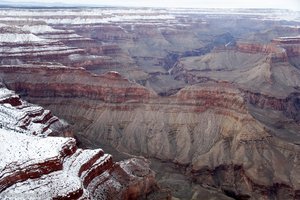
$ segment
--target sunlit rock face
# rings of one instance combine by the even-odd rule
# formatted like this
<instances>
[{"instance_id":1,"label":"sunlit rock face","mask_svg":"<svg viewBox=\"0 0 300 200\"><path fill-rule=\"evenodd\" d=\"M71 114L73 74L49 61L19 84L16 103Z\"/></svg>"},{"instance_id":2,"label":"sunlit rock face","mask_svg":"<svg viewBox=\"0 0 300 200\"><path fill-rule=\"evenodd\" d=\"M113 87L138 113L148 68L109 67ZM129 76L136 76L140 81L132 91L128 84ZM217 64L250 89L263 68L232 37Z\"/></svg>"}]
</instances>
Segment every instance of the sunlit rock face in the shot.
<instances>
[{"instance_id":1,"label":"sunlit rock face","mask_svg":"<svg viewBox=\"0 0 300 200\"><path fill-rule=\"evenodd\" d=\"M72 9L0 10L1 33L1 54L0 79L6 87L18 93L28 101L42 106L69 123L69 127L65 129L66 123L42 108L31 105L29 110L14 92L9 99L0 99L0 103L5 110L16 110L25 117L6 128L4 132L29 131L21 140L34 136L39 143L47 143L52 140L54 155L34 162L40 172L20 172L12 168L8 178L2 182L2 194L14 197L15 192L34 190L38 198L45 184L52 183L58 187L47 189L49 196L56 197L108 199L114 197L132 199L145 195L155 188L154 176L146 161L135 159L114 164L109 156L99 149L91 150L77 149L74 139L64 138L39 137L49 135L73 135L98 143L110 144L119 151L158 159L176 164L185 170L185 174L196 183L213 188L217 188L225 194L236 199L298 199L300 194L299 171L300 118L299 19L294 12L262 10L230 10L127 9L107 8L103 9ZM71 184L67 187L56 178L68 175ZM18 118L15 113L4 116L1 120ZM24 144L15 144L25 149ZM10 37L17 38L13 42Z\"/></svg>"}]
</instances>

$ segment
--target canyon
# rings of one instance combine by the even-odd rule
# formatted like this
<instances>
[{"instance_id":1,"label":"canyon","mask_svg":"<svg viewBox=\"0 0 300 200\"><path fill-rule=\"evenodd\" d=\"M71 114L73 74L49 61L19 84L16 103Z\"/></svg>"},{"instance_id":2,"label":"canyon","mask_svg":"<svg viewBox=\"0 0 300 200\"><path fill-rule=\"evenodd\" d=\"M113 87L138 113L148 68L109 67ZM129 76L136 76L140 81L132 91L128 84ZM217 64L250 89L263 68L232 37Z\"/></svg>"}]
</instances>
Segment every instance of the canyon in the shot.
<instances>
[{"instance_id":1,"label":"canyon","mask_svg":"<svg viewBox=\"0 0 300 200\"><path fill-rule=\"evenodd\" d=\"M81 149L77 147L75 138L69 137L54 137L58 135L63 136L72 136L67 123L52 115L50 111L22 100L13 91L9 90L2 86L0 89L0 97L1 101L0 105L1 115L0 131L1 135L1 165L0 194L1 199L84 199L107 199L112 198L129 199L142 197L158 189L154 176L154 172L150 170L148 161L142 159L136 158L119 162L113 162L111 154L105 154L102 149Z\"/></svg>"},{"instance_id":2,"label":"canyon","mask_svg":"<svg viewBox=\"0 0 300 200\"><path fill-rule=\"evenodd\" d=\"M300 199L300 15L297 11L253 9L194 9L114 8L22 9L2 8L0 12L0 106L1 144L7 144L1 150L3 155L0 180L0 196L10 199L23 198L33 194L35 199L45 198L64 199L271 199ZM9 140L17 142L10 146ZM101 145L107 148L103 151Z\"/></svg>"}]
</instances>

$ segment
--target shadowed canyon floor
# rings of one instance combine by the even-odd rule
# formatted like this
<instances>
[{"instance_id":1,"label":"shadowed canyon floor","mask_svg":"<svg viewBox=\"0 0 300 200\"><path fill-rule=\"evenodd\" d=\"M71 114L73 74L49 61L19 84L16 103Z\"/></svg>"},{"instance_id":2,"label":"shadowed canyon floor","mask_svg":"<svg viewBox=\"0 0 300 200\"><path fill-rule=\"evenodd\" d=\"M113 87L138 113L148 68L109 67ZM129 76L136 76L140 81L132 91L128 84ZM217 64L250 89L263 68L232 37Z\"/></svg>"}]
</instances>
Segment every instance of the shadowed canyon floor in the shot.
<instances>
[{"instance_id":1,"label":"shadowed canyon floor","mask_svg":"<svg viewBox=\"0 0 300 200\"><path fill-rule=\"evenodd\" d=\"M62 136L74 136L82 149L102 149L111 154L125 172L94 172L77 194L85 194L97 199L109 199L124 187L122 198L175 199L300 199L300 21L300 15L297 11L253 9L183 9L77 8L55 9L8 9L0 9L0 82L8 89L14 91L27 101L41 106L49 110L44 114L39 110L39 115L46 116L49 111L58 117L47 117L42 124L54 121L63 122L51 135ZM25 188L28 180L5 186L3 194L13 194L14 189L20 187ZM25 119L16 118L16 124L20 124L19 130L37 128ZM0 101L4 105L18 106L18 98L13 96ZM156 174L157 186L146 159L151 161L150 167ZM127 176L132 177L134 185L126 185ZM45 128L30 135L44 135ZM68 124L68 132L64 133L62 126ZM67 160L76 158L77 154L73 152ZM99 183L109 188L101 190ZM150 184L141 184L146 179ZM60 195L51 190L53 196ZM134 161L120 161L130 158ZM86 180L78 177L78 182Z\"/></svg>"}]
</instances>

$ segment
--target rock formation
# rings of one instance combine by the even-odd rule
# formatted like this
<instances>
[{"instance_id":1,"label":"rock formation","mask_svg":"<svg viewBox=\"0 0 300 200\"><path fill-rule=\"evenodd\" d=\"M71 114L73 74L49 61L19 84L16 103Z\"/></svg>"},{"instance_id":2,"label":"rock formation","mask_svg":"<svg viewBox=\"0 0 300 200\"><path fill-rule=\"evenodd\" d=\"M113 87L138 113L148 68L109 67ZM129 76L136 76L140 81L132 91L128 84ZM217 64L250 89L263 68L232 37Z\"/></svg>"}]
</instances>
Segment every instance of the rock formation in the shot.
<instances>
[{"instance_id":1,"label":"rock formation","mask_svg":"<svg viewBox=\"0 0 300 200\"><path fill-rule=\"evenodd\" d=\"M113 198L128 199L143 197L149 193L156 189L154 174L149 168L149 165L146 160L132 158L134 159L121 162L113 163L111 155L105 153L100 149L91 150L87 149L85 150L77 148L75 139L71 138L54 137L48 136L54 133L52 127L57 128L58 118L51 115L49 111L21 100L14 92L2 87L0 90L0 100L1 120L0 127L1 161L0 172L1 176L0 181L0 197L4 199L40 199L44 198L59 199L109 199ZM63 124L60 124L63 130Z\"/></svg>"},{"instance_id":2,"label":"rock formation","mask_svg":"<svg viewBox=\"0 0 300 200\"><path fill-rule=\"evenodd\" d=\"M163 98L156 96L146 89L121 78L119 74L112 72L102 76L89 74L80 69L57 67L2 66L1 70L2 78L7 86L14 89L31 100L46 106L58 115L63 117L76 126L85 136L94 141L101 140L109 142L121 151L153 157L189 166L193 175L198 182L208 184L236 194L237 196L274 197L283 198L285 194L290 198L297 197L299 189L297 179L298 170L297 156L298 146L277 138L249 114L242 92L229 83L210 83L192 86L179 91L176 95ZM37 77L36 82L26 82L33 74ZM234 179L225 179L233 173L238 173ZM258 185L265 186L259 192L255 189ZM275 194L270 192L275 186L279 192ZM19 74L19 80L22 84L16 82L15 74ZM233 186L238 183L244 187L239 189ZM63 74L63 78L58 76L55 71ZM85 82L85 76L89 77L89 82ZM284 170L289 166L289 174ZM217 183L215 174L219 174ZM285 167L281 168L283 159ZM65 70L73 72L61 73ZM262 176L257 176L258 171ZM28 70L32 73L24 73ZM47 82L47 87L43 86Z\"/></svg>"},{"instance_id":3,"label":"rock formation","mask_svg":"<svg viewBox=\"0 0 300 200\"><path fill-rule=\"evenodd\" d=\"M299 47L297 22L280 20L285 15L271 15L269 10L236 10L232 15L226 11L215 10L137 9L125 9L75 9L54 11L39 9L33 11L23 10L0 11L0 21L5 24L11 22L14 26L1 25L3 34L7 36L13 32L21 37L17 41L9 42L3 38L1 49L12 49L14 52L2 51L0 71L0 79L7 88L15 91L28 101L42 106L68 122L75 135L97 143L108 143L119 151L174 163L179 166L193 182L209 188L214 188L235 199L300 199L300 179L299 147L300 141L299 110L300 95ZM98 149L92 150L77 149L73 139L64 138L39 137L47 135L66 135L63 122L40 107L25 109L18 96L14 94L9 98L1 98L0 102L6 110L18 110L25 117L2 129L6 132L29 131L29 136L23 135L22 141L34 137L41 144L53 139L53 150L56 149L55 159L48 157L35 162L37 168L46 165L39 173L29 171L25 174L4 184L1 195L13 195L18 191L35 190L36 196L46 189L42 185L50 183L56 184L55 188L47 188L49 195L59 198L72 197L103 199L119 194L119 198L130 199L145 195L155 187L153 174L146 161L136 159L113 164L110 157ZM65 186L59 181L64 175L70 178L70 187L60 190L54 189ZM10 176L14 177L20 171L12 170ZM41 131L33 131L32 127L39 127ZM17 13L20 18L10 19ZM48 50L50 44L57 49ZM279 11L290 17L289 13ZM12 113L9 118L16 119ZM0 120L5 122L6 115ZM27 19L26 23L19 19ZM43 162L51 160L50 164Z\"/></svg>"}]
</instances>

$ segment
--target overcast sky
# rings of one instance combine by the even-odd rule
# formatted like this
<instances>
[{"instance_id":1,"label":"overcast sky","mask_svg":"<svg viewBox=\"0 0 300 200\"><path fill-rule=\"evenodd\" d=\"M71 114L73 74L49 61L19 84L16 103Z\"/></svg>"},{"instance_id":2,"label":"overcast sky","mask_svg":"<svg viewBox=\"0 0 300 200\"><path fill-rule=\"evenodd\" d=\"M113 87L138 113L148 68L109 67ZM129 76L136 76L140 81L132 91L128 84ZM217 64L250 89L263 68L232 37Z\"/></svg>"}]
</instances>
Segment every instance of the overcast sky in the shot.
<instances>
[{"instance_id":1,"label":"overcast sky","mask_svg":"<svg viewBox=\"0 0 300 200\"><path fill-rule=\"evenodd\" d=\"M90 4L108 5L119 6L136 6L159 7L187 7L194 8L192 7L203 8L274 8L291 9L300 11L300 0L7 0L5 1L18 2L40 2L38 3L47 2L52 2L50 3L57 2L70 3L83 4L81 3Z\"/></svg>"}]
</instances>

